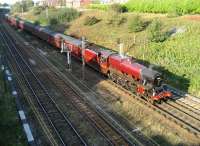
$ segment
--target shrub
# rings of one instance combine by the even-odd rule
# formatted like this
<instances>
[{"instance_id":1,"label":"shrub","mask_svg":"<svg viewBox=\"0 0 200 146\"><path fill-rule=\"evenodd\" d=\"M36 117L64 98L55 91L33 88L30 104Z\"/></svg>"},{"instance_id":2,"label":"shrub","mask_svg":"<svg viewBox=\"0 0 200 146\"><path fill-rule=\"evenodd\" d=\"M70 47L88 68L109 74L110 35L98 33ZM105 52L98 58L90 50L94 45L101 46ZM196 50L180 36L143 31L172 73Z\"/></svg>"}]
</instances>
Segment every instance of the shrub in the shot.
<instances>
[{"instance_id":1,"label":"shrub","mask_svg":"<svg viewBox=\"0 0 200 146\"><path fill-rule=\"evenodd\" d=\"M57 25L58 24L58 20L55 18L50 18L49 23L51 25Z\"/></svg>"},{"instance_id":2,"label":"shrub","mask_svg":"<svg viewBox=\"0 0 200 146\"><path fill-rule=\"evenodd\" d=\"M91 16L87 16L84 21L84 25L89 25L90 26L95 24L99 22L100 20L101 19L97 19L95 16L89 17Z\"/></svg>"},{"instance_id":3,"label":"shrub","mask_svg":"<svg viewBox=\"0 0 200 146\"><path fill-rule=\"evenodd\" d=\"M34 4L32 0L22 0L22 1L14 3L11 7L11 12L13 13L18 12L22 12L23 9L23 13L24 12L28 11L31 7L33 7Z\"/></svg>"},{"instance_id":4,"label":"shrub","mask_svg":"<svg viewBox=\"0 0 200 146\"><path fill-rule=\"evenodd\" d=\"M43 11L44 7L40 6L36 6L32 8L34 9L32 10L34 15L38 15Z\"/></svg>"},{"instance_id":5,"label":"shrub","mask_svg":"<svg viewBox=\"0 0 200 146\"><path fill-rule=\"evenodd\" d=\"M123 17L119 17L121 18L117 21L119 22L116 24L120 26L122 24L127 22L127 18Z\"/></svg>"},{"instance_id":6,"label":"shrub","mask_svg":"<svg viewBox=\"0 0 200 146\"><path fill-rule=\"evenodd\" d=\"M46 16L46 11L42 11L40 15L39 14L38 19L41 23L46 25L52 21L56 23L60 23L59 24L66 22L69 22L75 19L80 16L80 12L77 11L77 10L70 8L62 8L58 10L53 8L49 8L48 11L48 20ZM58 22L55 22L55 18L56 20Z\"/></svg>"},{"instance_id":7,"label":"shrub","mask_svg":"<svg viewBox=\"0 0 200 146\"><path fill-rule=\"evenodd\" d=\"M40 25L40 21L36 20L35 22L34 20L34 25Z\"/></svg>"},{"instance_id":8,"label":"shrub","mask_svg":"<svg viewBox=\"0 0 200 146\"><path fill-rule=\"evenodd\" d=\"M55 17L57 17L60 23L65 22L67 22L65 21L69 22L75 19L80 16L80 13L76 10L72 8L64 8L58 11L54 11L52 12Z\"/></svg>"},{"instance_id":9,"label":"shrub","mask_svg":"<svg viewBox=\"0 0 200 146\"><path fill-rule=\"evenodd\" d=\"M132 32L137 32L142 31L145 27L145 22L141 19L142 18L138 15L134 17L131 21L129 26L129 30Z\"/></svg>"},{"instance_id":10,"label":"shrub","mask_svg":"<svg viewBox=\"0 0 200 146\"><path fill-rule=\"evenodd\" d=\"M180 16L184 13L183 12L179 7L178 9L177 5L172 6L174 7L169 8L168 13L168 17L175 17Z\"/></svg>"},{"instance_id":11,"label":"shrub","mask_svg":"<svg viewBox=\"0 0 200 146\"><path fill-rule=\"evenodd\" d=\"M110 10L111 10L117 13L122 13L127 11L126 7L119 4L113 4L110 6Z\"/></svg>"},{"instance_id":12,"label":"shrub","mask_svg":"<svg viewBox=\"0 0 200 146\"><path fill-rule=\"evenodd\" d=\"M156 19L157 20L155 20L150 24L148 32L148 37L150 41L155 42L162 42L166 40L167 38L167 34L166 32L162 32L162 25L161 21L160 21Z\"/></svg>"}]
</instances>

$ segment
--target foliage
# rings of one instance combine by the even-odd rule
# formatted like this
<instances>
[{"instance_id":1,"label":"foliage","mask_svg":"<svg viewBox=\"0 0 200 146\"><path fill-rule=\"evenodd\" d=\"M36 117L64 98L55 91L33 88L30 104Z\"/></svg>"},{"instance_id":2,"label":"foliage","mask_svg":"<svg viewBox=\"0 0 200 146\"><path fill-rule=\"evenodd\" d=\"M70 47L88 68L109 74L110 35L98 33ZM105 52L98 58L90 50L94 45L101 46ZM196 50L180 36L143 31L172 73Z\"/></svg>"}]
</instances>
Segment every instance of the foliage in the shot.
<instances>
[{"instance_id":1,"label":"foliage","mask_svg":"<svg viewBox=\"0 0 200 146\"><path fill-rule=\"evenodd\" d=\"M109 17L107 17L107 21L106 24L114 26L119 26L127 21L127 18L123 17L122 15L117 13L113 11L114 12L110 11L109 13Z\"/></svg>"},{"instance_id":2,"label":"foliage","mask_svg":"<svg viewBox=\"0 0 200 146\"><path fill-rule=\"evenodd\" d=\"M135 16L134 16L130 23L129 28L130 31L133 32L138 32L144 30L145 26L145 22L143 21L139 15Z\"/></svg>"},{"instance_id":3,"label":"foliage","mask_svg":"<svg viewBox=\"0 0 200 146\"><path fill-rule=\"evenodd\" d=\"M118 21L117 25L120 26L122 24L127 22L127 18L125 17L121 17L120 15L120 19Z\"/></svg>"},{"instance_id":4,"label":"foliage","mask_svg":"<svg viewBox=\"0 0 200 146\"><path fill-rule=\"evenodd\" d=\"M161 21L160 21L156 19L150 24L148 31L148 37L150 41L155 42L162 42L166 40L168 36L167 32L162 32L162 25Z\"/></svg>"},{"instance_id":5,"label":"foliage","mask_svg":"<svg viewBox=\"0 0 200 146\"><path fill-rule=\"evenodd\" d=\"M23 11L24 12L28 11L30 8L34 6L34 2L31 0L22 0L21 2L17 2L13 5L11 7L11 12L13 13L17 12L18 13Z\"/></svg>"},{"instance_id":6,"label":"foliage","mask_svg":"<svg viewBox=\"0 0 200 146\"><path fill-rule=\"evenodd\" d=\"M35 20L34 23L34 25L40 25L40 22L37 20Z\"/></svg>"},{"instance_id":7,"label":"foliage","mask_svg":"<svg viewBox=\"0 0 200 146\"><path fill-rule=\"evenodd\" d=\"M70 8L63 8L59 9L59 12L58 10L53 8L49 8L48 11L48 17L47 19L46 10L43 10L39 16L38 14L38 21L40 21L42 25L43 24L47 24L53 21L53 22L57 21L57 24L60 24L65 22L69 22L75 19L80 16L80 12L77 11L77 10Z\"/></svg>"},{"instance_id":8,"label":"foliage","mask_svg":"<svg viewBox=\"0 0 200 146\"><path fill-rule=\"evenodd\" d=\"M127 7L128 11L133 12L135 11L140 12L160 13L167 13L171 11L175 11L176 13L180 15L181 14L195 14L200 13L200 1L198 0L130 0L124 5Z\"/></svg>"},{"instance_id":9,"label":"foliage","mask_svg":"<svg viewBox=\"0 0 200 146\"><path fill-rule=\"evenodd\" d=\"M111 7L109 9L117 13L120 13L127 12L127 11L126 7L116 3L109 6Z\"/></svg>"},{"instance_id":10,"label":"foliage","mask_svg":"<svg viewBox=\"0 0 200 146\"><path fill-rule=\"evenodd\" d=\"M35 6L35 8L34 6L32 10L34 15L39 15L44 9L44 7L40 6Z\"/></svg>"},{"instance_id":11,"label":"foliage","mask_svg":"<svg viewBox=\"0 0 200 146\"><path fill-rule=\"evenodd\" d=\"M94 16L90 17L91 16L87 16L84 21L84 25L89 25L90 26L95 24L99 22L100 21L102 20L98 19Z\"/></svg>"},{"instance_id":12,"label":"foliage","mask_svg":"<svg viewBox=\"0 0 200 146\"><path fill-rule=\"evenodd\" d=\"M89 7L91 9L105 10L108 10L109 9L109 5L103 4L90 4Z\"/></svg>"},{"instance_id":13,"label":"foliage","mask_svg":"<svg viewBox=\"0 0 200 146\"><path fill-rule=\"evenodd\" d=\"M51 25L57 25L58 24L58 20L55 18L50 18L49 23Z\"/></svg>"},{"instance_id":14,"label":"foliage","mask_svg":"<svg viewBox=\"0 0 200 146\"><path fill-rule=\"evenodd\" d=\"M55 17L57 17L59 22L65 22L65 21L69 22L75 19L80 16L80 13L76 10L72 8L65 8L63 9L62 9L54 13L53 13Z\"/></svg>"},{"instance_id":15,"label":"foliage","mask_svg":"<svg viewBox=\"0 0 200 146\"><path fill-rule=\"evenodd\" d=\"M183 14L181 10L175 5L176 6L174 6L170 8L169 7L168 13L168 17L174 17L181 16Z\"/></svg>"},{"instance_id":16,"label":"foliage","mask_svg":"<svg viewBox=\"0 0 200 146\"><path fill-rule=\"evenodd\" d=\"M94 4L90 4L88 8L93 9L104 10L105 11L109 10L119 13L127 12L128 10L126 6L124 5L118 4L116 3L111 5L105 4L96 4L92 3Z\"/></svg>"}]
</instances>

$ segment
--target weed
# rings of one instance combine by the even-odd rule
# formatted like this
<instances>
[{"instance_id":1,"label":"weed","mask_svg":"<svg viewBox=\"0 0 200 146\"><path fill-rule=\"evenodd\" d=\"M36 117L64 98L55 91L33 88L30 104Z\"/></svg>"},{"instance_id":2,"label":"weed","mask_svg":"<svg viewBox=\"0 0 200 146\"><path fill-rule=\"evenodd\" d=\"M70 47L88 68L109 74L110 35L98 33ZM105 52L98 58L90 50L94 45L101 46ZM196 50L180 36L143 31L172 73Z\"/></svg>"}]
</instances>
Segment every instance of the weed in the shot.
<instances>
[{"instance_id":1,"label":"weed","mask_svg":"<svg viewBox=\"0 0 200 146\"><path fill-rule=\"evenodd\" d=\"M58 20L55 18L50 18L49 23L51 25L57 25L58 24Z\"/></svg>"},{"instance_id":2,"label":"weed","mask_svg":"<svg viewBox=\"0 0 200 146\"><path fill-rule=\"evenodd\" d=\"M34 21L34 25L40 25L40 21L36 20Z\"/></svg>"},{"instance_id":3,"label":"weed","mask_svg":"<svg viewBox=\"0 0 200 146\"><path fill-rule=\"evenodd\" d=\"M90 26L95 24L99 22L100 21L102 20L98 19L94 16L90 17L91 16L87 16L84 21L84 25L89 25Z\"/></svg>"},{"instance_id":4,"label":"weed","mask_svg":"<svg viewBox=\"0 0 200 146\"><path fill-rule=\"evenodd\" d=\"M145 26L145 22L143 21L139 15L135 16L131 21L129 26L129 30L132 32L138 32L144 30Z\"/></svg>"},{"instance_id":5,"label":"weed","mask_svg":"<svg viewBox=\"0 0 200 146\"><path fill-rule=\"evenodd\" d=\"M116 3L114 5L113 3L110 7L110 10L116 12L116 13L120 13L127 12L127 11L126 7Z\"/></svg>"},{"instance_id":6,"label":"weed","mask_svg":"<svg viewBox=\"0 0 200 146\"><path fill-rule=\"evenodd\" d=\"M156 19L154 20L153 20L152 24L150 24L148 31L148 36L150 37L148 37L150 41L155 42L162 42L166 40L167 38L167 33L163 32L162 31L162 25L161 21L160 21Z\"/></svg>"},{"instance_id":7,"label":"weed","mask_svg":"<svg viewBox=\"0 0 200 146\"><path fill-rule=\"evenodd\" d=\"M44 9L44 7L40 6L36 6L32 8L33 14L35 15L39 15Z\"/></svg>"}]
</instances>

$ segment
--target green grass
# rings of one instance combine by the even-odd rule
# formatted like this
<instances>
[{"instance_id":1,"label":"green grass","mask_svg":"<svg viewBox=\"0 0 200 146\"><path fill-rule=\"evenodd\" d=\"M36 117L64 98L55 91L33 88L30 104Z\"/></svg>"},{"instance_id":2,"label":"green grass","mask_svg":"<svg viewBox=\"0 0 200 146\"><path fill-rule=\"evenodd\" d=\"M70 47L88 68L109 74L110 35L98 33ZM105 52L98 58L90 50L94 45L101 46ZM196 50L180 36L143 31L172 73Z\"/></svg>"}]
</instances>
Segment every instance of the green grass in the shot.
<instances>
[{"instance_id":1,"label":"green grass","mask_svg":"<svg viewBox=\"0 0 200 146\"><path fill-rule=\"evenodd\" d=\"M90 4L88 7L88 8L93 9L104 10L108 10L109 9L109 5L103 4Z\"/></svg>"},{"instance_id":2,"label":"green grass","mask_svg":"<svg viewBox=\"0 0 200 146\"><path fill-rule=\"evenodd\" d=\"M200 1L198 0L129 0L125 5L128 9L131 12L135 11L140 12L157 13L166 13L174 11L178 13L185 14L189 14L200 13Z\"/></svg>"},{"instance_id":3,"label":"green grass","mask_svg":"<svg viewBox=\"0 0 200 146\"><path fill-rule=\"evenodd\" d=\"M121 6L125 7L129 12L138 12L155 13L174 13L178 15L187 14L200 14L200 1L198 0L129 0L129 1ZM90 7L88 8L92 9L105 10L109 10L110 8L110 6L105 4L92 4L88 6Z\"/></svg>"},{"instance_id":4,"label":"green grass","mask_svg":"<svg viewBox=\"0 0 200 146\"><path fill-rule=\"evenodd\" d=\"M6 92L3 90L8 87L4 87L3 74L1 70L0 75L0 112L0 120L1 118L0 125L0 144L3 146L15 145L16 146L25 146L27 145L24 133L23 132L22 126L21 126L16 107L15 98L12 96L11 96L9 92L10 92L8 88Z\"/></svg>"}]
</instances>

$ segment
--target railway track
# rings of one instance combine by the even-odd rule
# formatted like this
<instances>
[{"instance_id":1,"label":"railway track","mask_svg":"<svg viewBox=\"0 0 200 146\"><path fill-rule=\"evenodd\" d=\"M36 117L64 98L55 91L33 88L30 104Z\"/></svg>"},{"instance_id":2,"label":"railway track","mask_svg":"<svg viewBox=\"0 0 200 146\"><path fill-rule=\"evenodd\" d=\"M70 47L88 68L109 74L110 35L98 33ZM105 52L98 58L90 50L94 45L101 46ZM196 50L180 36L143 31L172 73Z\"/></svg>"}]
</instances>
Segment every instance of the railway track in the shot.
<instances>
[{"instance_id":1,"label":"railway track","mask_svg":"<svg viewBox=\"0 0 200 146\"><path fill-rule=\"evenodd\" d=\"M62 79L57 74L52 71L52 69L49 69L49 73L42 76L43 82L48 79L52 80L56 86L60 89L64 96L70 98L71 102L77 110L85 116L90 122L101 134L105 138L109 141L110 145L124 146L133 145L142 145L138 142L132 142L130 141L121 134L121 131L118 130L109 123L108 123L106 118L99 113L98 111L91 107L91 105L89 104L81 98L81 96L77 91L72 88ZM47 67L44 63L43 67L41 63L40 66L40 68L41 70ZM18 53L21 48L18 48ZM41 73L40 76L41 78Z\"/></svg>"},{"instance_id":2,"label":"railway track","mask_svg":"<svg viewBox=\"0 0 200 146\"><path fill-rule=\"evenodd\" d=\"M78 133L73 125L67 117L60 109L53 99L52 98L48 93L48 91L32 70L18 50L17 46L11 41L11 39L5 32L1 27L0 29L0 36L5 45L6 49L9 51L11 59L14 63L11 64L14 66L18 69L19 73L23 78L24 82L31 92L34 100L37 106L43 114L48 122L48 124L57 140L57 144L60 145L72 145L76 146L78 145L82 145L86 146L87 145L83 138Z\"/></svg>"},{"instance_id":3,"label":"railway track","mask_svg":"<svg viewBox=\"0 0 200 146\"><path fill-rule=\"evenodd\" d=\"M180 105L186 106L193 111L199 114L200 114L200 98L193 96L190 95L184 92L178 90L174 88L167 85L166 84L166 89L172 92L174 96L173 99L177 104L182 104Z\"/></svg>"},{"instance_id":4,"label":"railway track","mask_svg":"<svg viewBox=\"0 0 200 146\"><path fill-rule=\"evenodd\" d=\"M139 101L144 104L156 111L158 112L167 118L179 125L183 128L187 130L197 136L200 136L200 119L198 113L194 112L190 108L186 106L186 107L173 101L170 101L160 104L153 105L149 103L141 98L137 97L137 96L111 81L109 81L109 83L119 88L125 92L126 93L132 96Z\"/></svg>"}]
</instances>

